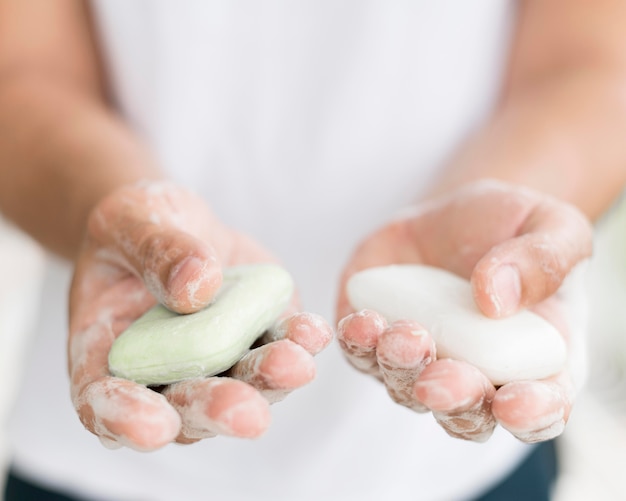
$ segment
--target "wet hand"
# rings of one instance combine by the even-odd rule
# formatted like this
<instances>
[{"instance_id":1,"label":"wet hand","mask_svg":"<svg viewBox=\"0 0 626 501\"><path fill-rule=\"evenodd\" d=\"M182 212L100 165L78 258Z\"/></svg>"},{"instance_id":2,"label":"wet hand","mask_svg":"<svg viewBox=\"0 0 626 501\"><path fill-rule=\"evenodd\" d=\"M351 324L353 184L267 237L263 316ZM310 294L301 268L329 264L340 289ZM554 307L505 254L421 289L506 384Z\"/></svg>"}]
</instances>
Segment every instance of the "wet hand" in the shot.
<instances>
[{"instance_id":1,"label":"wet hand","mask_svg":"<svg viewBox=\"0 0 626 501\"><path fill-rule=\"evenodd\" d=\"M581 333L585 326L576 314L582 310L578 303L584 291L577 272L571 272L591 254L592 233L589 223L575 208L537 192L502 183L482 181L465 187L451 194L416 208L412 214L392 222L366 239L356 251L345 270L338 305L339 341L348 360L357 368L383 381L392 399L400 404L420 412L430 412L450 435L468 440L485 441L498 423L523 441L532 442L553 438L563 430L574 400ZM507 316L522 308L530 308L554 324L569 344L571 362L563 372L545 380L512 382L497 388L476 368L467 363L448 359L437 359L436 346L429 333L416 322L403 321L390 324L374 311L353 312L345 294L345 285L350 276L367 267L420 262L445 269L471 280L475 303L486 316L497 318Z\"/></svg>"},{"instance_id":2,"label":"wet hand","mask_svg":"<svg viewBox=\"0 0 626 501\"><path fill-rule=\"evenodd\" d=\"M254 348L224 375L186 380L156 390L110 375L108 367L108 353L115 338L137 318L158 301L177 313L191 313L208 305L221 285L223 266L276 261L269 253L254 241L222 225L198 197L166 181L121 188L102 200L90 215L84 246L77 261L70 296L69 367L72 399L82 423L108 447L126 446L140 450L154 450L171 442L188 443L221 434L244 438L258 437L270 424L269 405L311 381L315 375L314 355L323 349L332 339L331 327L317 315L300 312L296 299L273 329L262 337Z\"/></svg>"}]
</instances>

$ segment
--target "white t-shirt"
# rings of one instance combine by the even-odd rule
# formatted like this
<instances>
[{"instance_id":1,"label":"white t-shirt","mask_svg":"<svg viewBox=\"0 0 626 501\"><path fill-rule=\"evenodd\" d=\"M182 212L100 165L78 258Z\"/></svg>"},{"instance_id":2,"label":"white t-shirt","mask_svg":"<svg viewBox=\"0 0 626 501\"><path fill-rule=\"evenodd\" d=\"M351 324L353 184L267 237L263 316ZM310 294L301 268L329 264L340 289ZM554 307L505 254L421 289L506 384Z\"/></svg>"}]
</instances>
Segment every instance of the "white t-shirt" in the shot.
<instances>
[{"instance_id":1,"label":"white t-shirt","mask_svg":"<svg viewBox=\"0 0 626 501\"><path fill-rule=\"evenodd\" d=\"M172 178L202 194L224 222L257 238L283 260L298 282L306 308L333 320L334 301L340 269L359 240L416 199L462 138L488 114L497 93L508 43L513 5L498 0L448 1L229 1L103 0L92 3L115 97L121 113L151 146ZM46 282L39 331L10 431L17 471L48 485L98 499L145 500L450 500L469 498L510 472L529 449L501 430L485 445L450 439L430 415L418 415L391 402L381 384L351 369L335 344L318 356L317 380L273 407L272 429L260 439L251 441L220 437L187 447L172 445L152 454L106 449L81 426L70 403L65 360L67 265L52 261Z\"/></svg>"}]
</instances>

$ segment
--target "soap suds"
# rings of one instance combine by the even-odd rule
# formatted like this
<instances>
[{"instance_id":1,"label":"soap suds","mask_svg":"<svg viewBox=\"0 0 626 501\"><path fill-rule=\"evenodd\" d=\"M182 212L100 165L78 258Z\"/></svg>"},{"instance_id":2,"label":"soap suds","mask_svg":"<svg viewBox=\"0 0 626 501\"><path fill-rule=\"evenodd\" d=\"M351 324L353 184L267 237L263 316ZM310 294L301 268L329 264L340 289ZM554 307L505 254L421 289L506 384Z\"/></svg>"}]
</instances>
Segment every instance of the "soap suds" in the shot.
<instances>
[{"instance_id":1,"label":"soap suds","mask_svg":"<svg viewBox=\"0 0 626 501\"><path fill-rule=\"evenodd\" d=\"M146 286L150 292L154 295L158 302L162 304L166 302L167 296L165 288L162 283L158 274L155 270L149 269L145 269L143 275L143 279Z\"/></svg>"},{"instance_id":2,"label":"soap suds","mask_svg":"<svg viewBox=\"0 0 626 501\"><path fill-rule=\"evenodd\" d=\"M428 379L419 380L416 384L420 389L428 393L428 401L454 403L454 408L450 410L456 412L459 409L466 409L476 398L474 394L470 394L460 400L455 392L446 385L449 381L449 380L443 372L438 374L438 377L433 378L429 375Z\"/></svg>"},{"instance_id":3,"label":"soap suds","mask_svg":"<svg viewBox=\"0 0 626 501\"><path fill-rule=\"evenodd\" d=\"M183 421L181 430L184 437L192 439L209 438L218 434L246 438L258 437L269 425L269 411L267 402L256 392L239 381L227 378L211 378L207 380L199 379L191 380L175 384L167 390L168 398L183 417Z\"/></svg>"},{"instance_id":4,"label":"soap suds","mask_svg":"<svg viewBox=\"0 0 626 501\"><path fill-rule=\"evenodd\" d=\"M571 401L567 384L559 382L542 383L524 382L510 384L497 394L499 419L506 428L517 437L526 442L534 442L553 438L562 432L565 426L567 415Z\"/></svg>"},{"instance_id":5,"label":"soap suds","mask_svg":"<svg viewBox=\"0 0 626 501\"><path fill-rule=\"evenodd\" d=\"M167 287L161 287L162 294L166 295L167 304L175 309L190 308L195 311L207 305L205 301L198 297L198 293L207 286L210 278L215 288L217 288L215 281L218 277L217 267L216 269L217 259L212 255L204 259L201 259L193 256L189 256L181 259L172 268L169 275ZM178 283L180 279L179 275L182 269L188 265L193 266L196 264L200 266L194 271L193 276L187 278L181 289ZM209 270L215 270L211 278L208 272Z\"/></svg>"},{"instance_id":6,"label":"soap suds","mask_svg":"<svg viewBox=\"0 0 626 501\"><path fill-rule=\"evenodd\" d=\"M115 337L110 322L99 322L95 323L83 331L72 334L70 338L69 347L69 361L72 393L79 392L85 384L93 380L95 375L104 376L108 374L108 368L106 351L106 347L111 345ZM93 373L97 370L97 374Z\"/></svg>"},{"instance_id":7,"label":"soap suds","mask_svg":"<svg viewBox=\"0 0 626 501\"><path fill-rule=\"evenodd\" d=\"M487 441L491 436L497 424L496 420L488 410L488 403L486 406L484 401L480 401L472 408L456 414L433 412L435 419L441 424L448 434L454 437L481 443Z\"/></svg>"},{"instance_id":8,"label":"soap suds","mask_svg":"<svg viewBox=\"0 0 626 501\"><path fill-rule=\"evenodd\" d=\"M205 408L210 405L210 400L192 399L187 400L188 404L184 406L177 406L177 409L183 417L181 429L181 433L184 437L195 440L211 438L217 436L220 427L213 420L209 419L205 412ZM232 434L232 430L222 425L220 432L227 434ZM215 384L219 384L217 381Z\"/></svg>"},{"instance_id":9,"label":"soap suds","mask_svg":"<svg viewBox=\"0 0 626 501\"><path fill-rule=\"evenodd\" d=\"M260 390L284 390L291 391L310 382L316 376L316 369L311 355L301 346L289 340L281 340L257 348L244 356L233 368L230 374L237 379L245 382Z\"/></svg>"},{"instance_id":10,"label":"soap suds","mask_svg":"<svg viewBox=\"0 0 626 501\"><path fill-rule=\"evenodd\" d=\"M174 439L180 426L180 418L168 404L163 396L136 384L115 378L103 378L87 386L79 397L75 397L74 404L82 415L92 413L92 431L100 437L105 437L109 442L114 442L138 450L150 450L164 445Z\"/></svg>"},{"instance_id":11,"label":"soap suds","mask_svg":"<svg viewBox=\"0 0 626 501\"><path fill-rule=\"evenodd\" d=\"M555 286L561 283L563 278L562 273L567 268L566 264L561 256L562 252L555 243L555 239L550 235L546 233L540 235L532 234L533 241L531 247L537 254L540 258L539 263L541 270L544 274ZM536 240L540 237L541 241Z\"/></svg>"},{"instance_id":12,"label":"soap suds","mask_svg":"<svg viewBox=\"0 0 626 501\"><path fill-rule=\"evenodd\" d=\"M562 434L566 426L565 420L561 419L556 421L549 426L541 430L525 431L515 431L511 430L521 441L528 443L536 443L552 439Z\"/></svg>"},{"instance_id":13,"label":"soap suds","mask_svg":"<svg viewBox=\"0 0 626 501\"><path fill-rule=\"evenodd\" d=\"M342 319L338 324L337 339L347 360L358 370L382 380L376 355L376 347L380 336L387 326L387 322L382 315L372 310L362 309Z\"/></svg>"},{"instance_id":14,"label":"soap suds","mask_svg":"<svg viewBox=\"0 0 626 501\"><path fill-rule=\"evenodd\" d=\"M332 340L334 334L332 328L322 316L307 312L300 312L283 319L276 323L267 331L263 337L263 342L268 343L284 339L288 339L300 345L313 355L315 355L322 351Z\"/></svg>"},{"instance_id":15,"label":"soap suds","mask_svg":"<svg viewBox=\"0 0 626 501\"><path fill-rule=\"evenodd\" d=\"M151 212L149 215L149 221L153 224L157 225L161 225L162 224L162 220L159 214L155 212Z\"/></svg>"}]
</instances>

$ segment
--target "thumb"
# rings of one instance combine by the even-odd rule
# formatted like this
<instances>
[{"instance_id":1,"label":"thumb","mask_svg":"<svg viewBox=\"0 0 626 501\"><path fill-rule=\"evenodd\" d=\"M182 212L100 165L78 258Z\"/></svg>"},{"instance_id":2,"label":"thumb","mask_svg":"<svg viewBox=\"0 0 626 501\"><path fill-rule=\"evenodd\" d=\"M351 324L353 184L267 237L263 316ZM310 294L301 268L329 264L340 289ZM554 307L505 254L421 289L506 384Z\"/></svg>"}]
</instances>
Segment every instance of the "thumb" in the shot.
<instances>
[{"instance_id":1,"label":"thumb","mask_svg":"<svg viewBox=\"0 0 626 501\"><path fill-rule=\"evenodd\" d=\"M142 277L147 288L161 303L171 310L180 313L191 313L205 307L214 297L222 282L222 271L215 254L211 247L192 236L179 230L164 228L155 228L146 236L137 235L137 240L131 241L137 245L123 250L137 274Z\"/></svg>"},{"instance_id":2,"label":"thumb","mask_svg":"<svg viewBox=\"0 0 626 501\"><path fill-rule=\"evenodd\" d=\"M484 314L490 317L499 318L512 314L518 310L535 304L554 294L559 288L565 278L576 265L590 256L592 251L592 228L590 222L574 206L552 199L546 199L532 210L518 231L517 236L491 248L479 261L474 268L471 278L474 297L478 306Z\"/></svg>"},{"instance_id":3,"label":"thumb","mask_svg":"<svg viewBox=\"0 0 626 501\"><path fill-rule=\"evenodd\" d=\"M173 197L170 193L166 202L148 191L132 187L126 187L113 193L99 204L90 217L88 231L90 237L99 247L103 247L117 259L121 258L125 265L143 280L148 289L158 301L173 311L180 313L190 313L198 310L210 303L222 282L222 271L215 250L209 245L185 230L180 220L184 217L184 211L172 209L171 202Z\"/></svg>"}]
</instances>

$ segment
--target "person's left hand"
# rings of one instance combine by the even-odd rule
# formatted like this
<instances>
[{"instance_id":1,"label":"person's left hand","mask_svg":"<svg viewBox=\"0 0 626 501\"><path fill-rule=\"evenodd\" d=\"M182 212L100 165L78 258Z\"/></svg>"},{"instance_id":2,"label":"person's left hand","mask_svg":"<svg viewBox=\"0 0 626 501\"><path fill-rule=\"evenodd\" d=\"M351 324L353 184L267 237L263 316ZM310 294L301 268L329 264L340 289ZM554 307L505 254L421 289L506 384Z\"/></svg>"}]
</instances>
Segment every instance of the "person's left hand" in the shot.
<instances>
[{"instance_id":1,"label":"person's left hand","mask_svg":"<svg viewBox=\"0 0 626 501\"><path fill-rule=\"evenodd\" d=\"M367 238L354 253L343 274L338 306L338 339L347 358L356 368L381 380L394 401L418 412L431 412L447 433L455 437L477 441L488 440L498 422L525 443L551 439L561 433L569 416L575 393L574 352L584 326L572 311L576 311L578 305L572 303L571 286L577 286L574 296L581 292L582 284L562 284L571 271L591 254L592 232L588 220L574 207L537 192L504 183L483 181L469 185L420 207L410 216L394 221ZM546 380L512 382L497 388L476 368L465 362L436 358L436 347L429 333L414 321L398 321L389 325L381 315L373 311L353 312L345 293L346 281L356 272L373 266L420 263L442 268L471 280L475 300L480 310L487 316L495 318L507 316L522 308L530 308L554 324L565 338L570 349L570 365L560 373Z\"/></svg>"}]
</instances>

